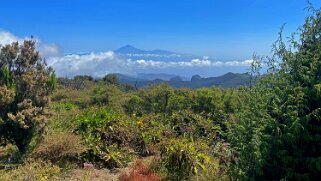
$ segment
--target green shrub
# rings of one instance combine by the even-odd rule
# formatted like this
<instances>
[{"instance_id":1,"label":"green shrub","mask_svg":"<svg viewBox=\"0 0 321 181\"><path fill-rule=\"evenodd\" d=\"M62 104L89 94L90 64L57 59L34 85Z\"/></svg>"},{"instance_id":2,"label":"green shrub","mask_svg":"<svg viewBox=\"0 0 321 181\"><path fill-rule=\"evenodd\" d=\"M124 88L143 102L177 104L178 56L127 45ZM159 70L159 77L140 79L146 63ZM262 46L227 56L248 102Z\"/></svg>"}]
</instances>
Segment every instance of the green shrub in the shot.
<instances>
[{"instance_id":1,"label":"green shrub","mask_svg":"<svg viewBox=\"0 0 321 181\"><path fill-rule=\"evenodd\" d=\"M208 146L205 144L200 142L196 143L189 141L186 139L171 139L166 145L162 151L161 158L163 164L167 170L167 178L170 180L189 180L193 176L198 175L202 175L206 174L209 168L212 169L218 166L218 162L212 156L208 154Z\"/></svg>"},{"instance_id":2,"label":"green shrub","mask_svg":"<svg viewBox=\"0 0 321 181\"><path fill-rule=\"evenodd\" d=\"M18 166L18 168L11 170L0 170L0 180L4 181L21 180L39 181L40 180L60 180L59 177L60 172L61 174L61 169L58 167L53 165L49 162L29 160L25 164Z\"/></svg>"},{"instance_id":3,"label":"green shrub","mask_svg":"<svg viewBox=\"0 0 321 181\"><path fill-rule=\"evenodd\" d=\"M169 122L172 128L173 128L173 132L178 136L188 138L199 139L206 140L208 144L208 145L213 144L222 133L220 126L215 124L214 121L188 110L184 110L182 111L174 112L170 118L169 117Z\"/></svg>"},{"instance_id":4,"label":"green shrub","mask_svg":"<svg viewBox=\"0 0 321 181\"><path fill-rule=\"evenodd\" d=\"M140 96L136 95L132 95L134 96L131 96L129 100L125 103L123 107L124 107L126 113L130 115L134 114L137 115L141 116L143 113L144 112L143 107L143 100Z\"/></svg>"},{"instance_id":5,"label":"green shrub","mask_svg":"<svg viewBox=\"0 0 321 181\"><path fill-rule=\"evenodd\" d=\"M9 166L9 167L11 166L10 164L17 162L20 157L20 153L18 147L16 145L10 144L6 144L6 146L0 146L0 169L5 168Z\"/></svg>"},{"instance_id":6,"label":"green shrub","mask_svg":"<svg viewBox=\"0 0 321 181\"><path fill-rule=\"evenodd\" d=\"M75 122L77 125L76 131L83 136L84 141L88 148L83 157L84 160L89 161L96 162L97 164L101 164L109 168L122 167L132 158L129 152L128 145L130 137L131 137L129 129L128 131L129 126L123 121L118 113L105 109L100 109L99 111L95 110L84 112L83 114L76 118Z\"/></svg>"},{"instance_id":7,"label":"green shrub","mask_svg":"<svg viewBox=\"0 0 321 181\"><path fill-rule=\"evenodd\" d=\"M161 116L154 115L150 115L138 116L134 115L131 119L133 119L133 123L134 123L131 128L132 136L133 139L130 144L137 153L141 156L147 156L151 155L155 153L159 150L158 145L158 143L160 143L162 139L167 139L164 134L168 129L171 133L171 128L168 126L161 124Z\"/></svg>"}]
</instances>

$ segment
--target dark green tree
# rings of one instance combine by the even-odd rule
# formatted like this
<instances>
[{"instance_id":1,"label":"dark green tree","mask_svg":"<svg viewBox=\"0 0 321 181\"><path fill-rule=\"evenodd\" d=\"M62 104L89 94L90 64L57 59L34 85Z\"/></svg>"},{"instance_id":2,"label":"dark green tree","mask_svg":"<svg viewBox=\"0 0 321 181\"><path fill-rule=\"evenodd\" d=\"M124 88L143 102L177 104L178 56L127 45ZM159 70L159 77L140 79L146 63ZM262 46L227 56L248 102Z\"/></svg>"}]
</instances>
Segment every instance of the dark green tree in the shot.
<instances>
[{"instance_id":1,"label":"dark green tree","mask_svg":"<svg viewBox=\"0 0 321 181\"><path fill-rule=\"evenodd\" d=\"M110 74L106 75L103 79L103 81L110 84L117 85L119 84L119 82L118 78L116 74Z\"/></svg>"}]
</instances>

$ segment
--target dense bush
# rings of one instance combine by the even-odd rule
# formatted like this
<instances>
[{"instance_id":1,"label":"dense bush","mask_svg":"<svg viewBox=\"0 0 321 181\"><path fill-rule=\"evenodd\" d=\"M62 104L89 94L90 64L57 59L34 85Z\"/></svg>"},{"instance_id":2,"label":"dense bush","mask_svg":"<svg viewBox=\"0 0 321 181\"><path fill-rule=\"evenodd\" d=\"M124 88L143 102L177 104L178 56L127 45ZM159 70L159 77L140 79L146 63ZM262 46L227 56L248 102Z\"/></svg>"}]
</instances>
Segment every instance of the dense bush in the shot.
<instances>
[{"instance_id":1,"label":"dense bush","mask_svg":"<svg viewBox=\"0 0 321 181\"><path fill-rule=\"evenodd\" d=\"M298 38L294 35L289 39L289 43L284 42L281 31L278 39L273 48L274 52L274 56L267 59L265 63L269 66L267 75L263 76L258 82L256 86L246 90L245 97L248 103L244 104L243 111L239 113L240 120L232 125L230 139L233 148L239 156L239 161L232 167L238 178L247 179L284 180L318 180L321 175L321 152L320 137L321 123L321 101L320 92L321 78L321 10L317 10L310 7L312 11L312 15L306 18L306 23L299 29ZM260 70L258 69L262 59L255 59L253 69L255 75L259 75Z\"/></svg>"},{"instance_id":2,"label":"dense bush","mask_svg":"<svg viewBox=\"0 0 321 181\"><path fill-rule=\"evenodd\" d=\"M39 131L44 127L46 121L46 117L44 114L44 110L50 99L50 95L55 86L55 76L51 68L48 68L35 49L35 41L31 40L27 40L21 45L15 43L2 47L0 51L0 121L0 145L11 143L16 144L21 152L25 151L34 134Z\"/></svg>"},{"instance_id":3,"label":"dense bush","mask_svg":"<svg viewBox=\"0 0 321 181\"><path fill-rule=\"evenodd\" d=\"M115 112L105 109L95 110L84 112L81 116L77 117L75 121L77 125L76 131L83 136L86 146L87 144L88 149L82 159L89 161L93 161L104 165L110 168L121 167L130 160L130 156L129 152L127 148L130 138L131 140L129 127L126 122L122 122L119 114Z\"/></svg>"}]
</instances>

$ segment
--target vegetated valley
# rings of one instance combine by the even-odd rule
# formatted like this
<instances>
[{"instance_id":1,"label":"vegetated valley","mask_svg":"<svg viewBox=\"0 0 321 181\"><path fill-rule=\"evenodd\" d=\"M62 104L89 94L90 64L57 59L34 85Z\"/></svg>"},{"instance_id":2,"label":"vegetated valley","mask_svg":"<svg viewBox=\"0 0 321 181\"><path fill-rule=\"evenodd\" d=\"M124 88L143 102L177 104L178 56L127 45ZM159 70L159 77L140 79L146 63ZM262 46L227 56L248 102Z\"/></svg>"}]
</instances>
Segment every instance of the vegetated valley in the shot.
<instances>
[{"instance_id":1,"label":"vegetated valley","mask_svg":"<svg viewBox=\"0 0 321 181\"><path fill-rule=\"evenodd\" d=\"M187 88L173 88L166 84L150 85L142 88L120 83L115 75L107 75L101 80L95 80L89 76L77 76L72 79L56 78L54 72L37 53L34 40L27 40L22 44L15 43L1 47L0 60L0 180L114 180L131 181L148 180L152 181L163 180L317 180L321 178L321 39L321 10L314 10L299 31L299 38L284 39L281 32L273 48L274 55L268 58L262 57L254 57L250 73L249 86L229 88L214 87L193 89ZM261 66L268 66L267 73L261 74Z\"/></svg>"}]
</instances>

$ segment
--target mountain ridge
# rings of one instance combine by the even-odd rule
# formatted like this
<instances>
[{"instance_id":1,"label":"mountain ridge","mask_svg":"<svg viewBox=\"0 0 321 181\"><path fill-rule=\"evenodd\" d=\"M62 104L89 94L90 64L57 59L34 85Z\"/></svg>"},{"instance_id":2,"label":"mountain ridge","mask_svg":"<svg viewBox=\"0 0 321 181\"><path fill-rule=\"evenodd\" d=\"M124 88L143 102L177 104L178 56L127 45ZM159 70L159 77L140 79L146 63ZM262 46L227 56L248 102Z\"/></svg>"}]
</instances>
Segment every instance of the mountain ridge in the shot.
<instances>
[{"instance_id":1,"label":"mountain ridge","mask_svg":"<svg viewBox=\"0 0 321 181\"><path fill-rule=\"evenodd\" d=\"M163 80L159 77L152 80L148 77L145 78L141 76L142 77L137 77L129 75L121 74L116 74L118 78L120 83L124 84L128 84L140 88L153 84L167 83L173 87L178 88L193 88L193 89L205 87L220 86L218 87L233 88L243 86L248 86L250 81L250 75L247 73L235 73L229 72L225 74L220 76L214 77L209 77L203 78L198 75L194 75L190 80L183 80L183 78L179 76L175 75L167 75L167 76L172 76L171 78L169 77L168 78L167 80ZM193 79L193 77L198 77L197 79ZM146 76L149 74L145 74Z\"/></svg>"}]
</instances>

